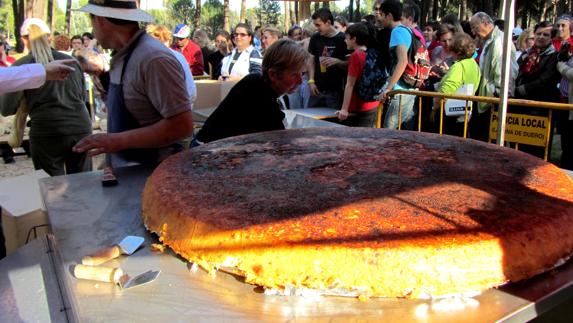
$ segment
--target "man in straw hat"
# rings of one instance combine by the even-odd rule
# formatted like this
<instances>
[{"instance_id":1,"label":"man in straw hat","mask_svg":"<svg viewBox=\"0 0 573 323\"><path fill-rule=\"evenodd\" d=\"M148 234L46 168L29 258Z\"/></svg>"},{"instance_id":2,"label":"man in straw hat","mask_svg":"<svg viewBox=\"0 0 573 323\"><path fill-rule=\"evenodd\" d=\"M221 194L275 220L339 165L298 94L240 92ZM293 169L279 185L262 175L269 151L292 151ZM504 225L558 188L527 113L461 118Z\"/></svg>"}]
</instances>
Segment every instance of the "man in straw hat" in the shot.
<instances>
[{"instance_id":1,"label":"man in straw hat","mask_svg":"<svg viewBox=\"0 0 573 323\"><path fill-rule=\"evenodd\" d=\"M77 10L89 13L95 38L103 48L112 49L114 53L111 61L110 84L107 101L108 115L108 134L93 134L79 142L73 149L78 152L87 151L90 156L107 153L107 162L115 167L133 164L156 164L180 148L179 141L192 135L193 127L191 113L191 102L185 87L185 75L181 65L173 55L170 50L139 27L139 22L153 22L153 17L138 7L135 0L89 0L88 4Z\"/></svg>"}]
</instances>

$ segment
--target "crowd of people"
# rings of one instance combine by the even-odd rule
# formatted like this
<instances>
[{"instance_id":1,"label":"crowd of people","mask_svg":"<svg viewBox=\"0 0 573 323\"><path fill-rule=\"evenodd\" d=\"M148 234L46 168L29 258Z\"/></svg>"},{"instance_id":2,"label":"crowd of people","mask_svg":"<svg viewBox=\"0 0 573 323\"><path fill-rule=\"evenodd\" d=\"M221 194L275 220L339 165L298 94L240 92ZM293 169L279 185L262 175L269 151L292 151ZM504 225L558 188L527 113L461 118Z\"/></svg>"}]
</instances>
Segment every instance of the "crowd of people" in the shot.
<instances>
[{"instance_id":1,"label":"crowd of people","mask_svg":"<svg viewBox=\"0 0 573 323\"><path fill-rule=\"evenodd\" d=\"M130 0L127 7L118 12L113 0L100 4L91 2L79 10L89 13L94 32L75 36L53 35L41 20L27 20L22 28L23 40L31 53L15 62L0 45L0 67L73 58L79 60L75 70L65 81L48 81L39 89L16 92L0 96L0 109L3 115L11 115L24 107L29 115L31 152L35 167L56 175L90 169L89 156L105 153L108 168L138 163L156 163L181 148L180 140L193 136L193 146L232 136L263 131L284 129L284 109L327 107L337 110L338 122L350 126L375 127L377 107L384 104L383 128L416 130L418 117L422 119L422 130L437 132L440 102L410 94L391 95L393 90L434 91L446 94L459 93L489 97L499 97L502 69L503 33L492 17L482 12L475 13L469 21L459 21L456 15L446 15L438 22L432 20L419 27L420 9L414 2L393 0L376 0L370 14L355 24L334 16L327 7L316 10L305 25L293 25L285 35L275 26L252 27L245 23L238 23L230 33L223 30L216 31L211 41L208 33L200 29L191 32L190 26L179 24L174 29L152 24L153 18ZM514 28L510 80L510 96L514 98L551 102L573 103L573 17L564 14L554 23L543 21L530 28ZM197 134L193 135L191 112L197 93L193 78L199 76L217 80L238 82ZM573 111L555 111L551 127L561 134L562 148L561 167L573 170ZM85 93L84 71L93 84L100 107L105 107L108 117L108 133L92 134ZM481 102L475 104L470 114L468 136L475 139L488 142L491 114L498 106ZM444 133L463 137L466 114L445 116L443 122ZM547 117L549 109L517 107L511 106L509 112ZM540 147L521 145L520 149L542 158L544 152ZM421 117L414 105L419 99L422 103Z\"/></svg>"}]
</instances>

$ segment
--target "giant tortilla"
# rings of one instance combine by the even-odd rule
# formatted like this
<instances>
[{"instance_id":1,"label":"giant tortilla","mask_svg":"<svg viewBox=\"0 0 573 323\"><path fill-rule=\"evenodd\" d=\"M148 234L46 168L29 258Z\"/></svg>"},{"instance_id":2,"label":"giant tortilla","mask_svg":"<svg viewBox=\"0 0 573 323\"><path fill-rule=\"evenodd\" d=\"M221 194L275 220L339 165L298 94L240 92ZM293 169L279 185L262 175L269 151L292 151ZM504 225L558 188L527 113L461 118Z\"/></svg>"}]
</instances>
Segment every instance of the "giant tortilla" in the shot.
<instances>
[{"instance_id":1,"label":"giant tortilla","mask_svg":"<svg viewBox=\"0 0 573 323\"><path fill-rule=\"evenodd\" d=\"M221 140L171 157L162 163L148 180L144 189L142 211L145 225L178 254L208 270L222 269L244 276L246 282L280 290L287 288L310 289L333 294L418 298L477 292L512 281L526 279L561 263L573 253L573 182L553 165L523 153L489 144L449 136L375 129L341 128L289 130L254 134Z\"/></svg>"}]
</instances>

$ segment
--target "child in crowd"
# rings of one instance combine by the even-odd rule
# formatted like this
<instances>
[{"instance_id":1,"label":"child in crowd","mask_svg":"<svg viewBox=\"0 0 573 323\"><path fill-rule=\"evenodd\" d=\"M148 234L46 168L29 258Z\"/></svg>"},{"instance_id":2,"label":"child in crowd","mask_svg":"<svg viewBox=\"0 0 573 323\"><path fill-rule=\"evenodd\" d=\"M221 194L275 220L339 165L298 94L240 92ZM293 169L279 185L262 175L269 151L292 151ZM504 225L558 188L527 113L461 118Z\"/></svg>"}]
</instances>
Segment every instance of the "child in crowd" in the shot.
<instances>
[{"instance_id":1,"label":"child in crowd","mask_svg":"<svg viewBox=\"0 0 573 323\"><path fill-rule=\"evenodd\" d=\"M345 40L348 50L354 50L350 57L348 65L348 73L342 106L338 113L338 118L345 124L350 126L373 127L376 117L377 108L379 101L365 102L357 95L355 89L362 75L366 60L367 44L371 38L368 26L364 23L360 22L349 26L346 31L345 36Z\"/></svg>"}]
</instances>

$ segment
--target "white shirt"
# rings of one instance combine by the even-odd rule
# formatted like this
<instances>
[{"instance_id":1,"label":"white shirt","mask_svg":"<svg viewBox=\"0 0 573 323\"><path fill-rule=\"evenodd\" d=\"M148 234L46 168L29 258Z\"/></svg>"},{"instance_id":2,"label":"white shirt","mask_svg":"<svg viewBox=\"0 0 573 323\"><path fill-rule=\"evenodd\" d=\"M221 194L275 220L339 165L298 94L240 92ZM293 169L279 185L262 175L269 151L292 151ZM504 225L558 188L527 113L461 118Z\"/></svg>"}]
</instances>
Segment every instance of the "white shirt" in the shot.
<instances>
[{"instance_id":1,"label":"white shirt","mask_svg":"<svg viewBox=\"0 0 573 323\"><path fill-rule=\"evenodd\" d=\"M19 66L13 66L5 68L0 68L0 95L5 93L37 88L43 85L46 80L46 73L44 67L40 64L27 64Z\"/></svg>"},{"instance_id":2,"label":"white shirt","mask_svg":"<svg viewBox=\"0 0 573 323\"><path fill-rule=\"evenodd\" d=\"M223 58L221 72L221 76L236 76L243 77L249 74L250 65L251 61L252 61L260 65L262 64L262 58L251 58L251 51L257 50L251 45L242 51L233 66L231 71L229 68L234 57L237 51L237 48L234 48L230 54Z\"/></svg>"},{"instance_id":3,"label":"white shirt","mask_svg":"<svg viewBox=\"0 0 573 323\"><path fill-rule=\"evenodd\" d=\"M181 64L185 74L185 79L187 91L192 105L191 109L193 109L193 105L196 99L197 95L196 86L194 82L193 76L190 70L189 65L184 56L184 55L179 52L172 49L171 50L175 57L180 63Z\"/></svg>"}]
</instances>

